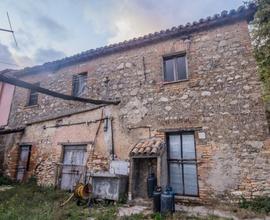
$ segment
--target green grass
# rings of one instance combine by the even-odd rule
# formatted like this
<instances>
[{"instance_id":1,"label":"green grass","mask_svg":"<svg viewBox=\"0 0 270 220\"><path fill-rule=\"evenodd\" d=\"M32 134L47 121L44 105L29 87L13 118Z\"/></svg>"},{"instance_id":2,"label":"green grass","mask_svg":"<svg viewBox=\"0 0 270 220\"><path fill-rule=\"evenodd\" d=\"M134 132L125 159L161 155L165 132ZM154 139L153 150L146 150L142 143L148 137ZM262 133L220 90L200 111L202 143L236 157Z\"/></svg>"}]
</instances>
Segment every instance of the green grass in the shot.
<instances>
[{"instance_id":1,"label":"green grass","mask_svg":"<svg viewBox=\"0 0 270 220\"><path fill-rule=\"evenodd\" d=\"M92 208L91 206L90 213L90 217L94 218L96 220L115 220L117 216L118 205L111 205L100 203L102 204L95 204Z\"/></svg>"},{"instance_id":2,"label":"green grass","mask_svg":"<svg viewBox=\"0 0 270 220\"><path fill-rule=\"evenodd\" d=\"M13 185L14 183L14 181L13 181L7 177L2 175L0 175L0 186L3 185Z\"/></svg>"},{"instance_id":3,"label":"green grass","mask_svg":"<svg viewBox=\"0 0 270 220\"><path fill-rule=\"evenodd\" d=\"M270 197L257 197L250 200L248 200L244 198L242 198L239 204L239 207L245 209L251 210L258 213L269 214L270 212Z\"/></svg>"},{"instance_id":4,"label":"green grass","mask_svg":"<svg viewBox=\"0 0 270 220\"><path fill-rule=\"evenodd\" d=\"M157 220L172 220L176 219L191 220L218 220L225 219L214 216L201 217L189 216L185 213L181 212L175 213L172 217L171 215L163 216L157 213L145 216L144 213L121 217L117 217L118 208L123 204L110 204L102 203L96 204L90 209L83 206L77 206L76 201L72 200L63 207L59 205L66 200L70 195L70 193L48 187L37 186L33 178L29 183L23 184L13 183L13 188L4 191L0 191L0 220L58 220L83 220L91 217L96 220L138 220L142 219ZM6 183L6 180L2 181ZM9 179L8 182L10 184Z\"/></svg>"},{"instance_id":5,"label":"green grass","mask_svg":"<svg viewBox=\"0 0 270 220\"><path fill-rule=\"evenodd\" d=\"M75 201L71 201L61 209L60 205L70 194L59 190L55 190L52 188L40 187L33 184L16 184L13 188L0 193L0 220L25 220L29 219L34 220L48 220L81 219L86 219L89 214L88 209L84 209L76 205Z\"/></svg>"}]
</instances>

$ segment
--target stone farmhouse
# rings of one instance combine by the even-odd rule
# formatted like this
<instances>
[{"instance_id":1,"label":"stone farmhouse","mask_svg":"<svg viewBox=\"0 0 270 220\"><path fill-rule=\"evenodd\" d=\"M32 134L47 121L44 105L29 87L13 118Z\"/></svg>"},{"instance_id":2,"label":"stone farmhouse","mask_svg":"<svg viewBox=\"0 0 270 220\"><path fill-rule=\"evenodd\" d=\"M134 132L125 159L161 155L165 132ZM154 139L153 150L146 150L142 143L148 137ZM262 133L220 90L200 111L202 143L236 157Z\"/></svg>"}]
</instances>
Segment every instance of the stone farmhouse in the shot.
<instances>
[{"instance_id":1,"label":"stone farmhouse","mask_svg":"<svg viewBox=\"0 0 270 220\"><path fill-rule=\"evenodd\" d=\"M74 96L99 100L119 100L119 103L98 105L71 100L66 100L2 82L0 86L1 136L2 161L1 170L7 175L18 180L25 180L32 176L36 176L38 183L44 185L52 185L65 189L72 189L76 181L93 173L113 170L111 164L118 164L115 168L129 175L128 198L146 197L146 179L150 170L156 174L158 185L165 187L168 183L172 186L179 200L183 199L199 202L207 202L213 199L232 200L241 196L247 197L270 194L270 142L260 82L255 60L253 56L248 26L256 11L255 5L248 5L204 19L116 44L86 51L76 55L45 64L3 74L60 93Z\"/></svg>"}]
</instances>

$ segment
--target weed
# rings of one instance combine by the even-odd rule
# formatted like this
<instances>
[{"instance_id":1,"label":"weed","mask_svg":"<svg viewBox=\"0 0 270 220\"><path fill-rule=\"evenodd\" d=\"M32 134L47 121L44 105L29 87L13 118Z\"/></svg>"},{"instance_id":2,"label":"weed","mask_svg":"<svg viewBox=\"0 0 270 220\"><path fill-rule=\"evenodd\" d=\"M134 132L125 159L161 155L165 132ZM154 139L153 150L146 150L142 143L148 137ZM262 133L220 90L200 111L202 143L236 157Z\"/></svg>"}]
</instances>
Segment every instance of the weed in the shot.
<instances>
[{"instance_id":1,"label":"weed","mask_svg":"<svg viewBox=\"0 0 270 220\"><path fill-rule=\"evenodd\" d=\"M0 201L0 219L3 220L23 219L40 220L53 220L55 219L60 220L69 219L73 220L78 219L85 219L89 216L88 210L77 206L74 202L70 202L64 207L60 208L60 204L70 195L68 193L60 190L55 190L50 187L41 187L36 185L32 182L25 184L17 184L11 189L1 192Z\"/></svg>"},{"instance_id":2,"label":"weed","mask_svg":"<svg viewBox=\"0 0 270 220\"><path fill-rule=\"evenodd\" d=\"M13 185L15 182L6 176L0 175L0 186L3 185Z\"/></svg>"},{"instance_id":3,"label":"weed","mask_svg":"<svg viewBox=\"0 0 270 220\"><path fill-rule=\"evenodd\" d=\"M116 205L109 205L105 206L102 204L96 204L91 208L90 213L90 217L92 217L96 220L115 220L117 216L117 212L118 208Z\"/></svg>"},{"instance_id":4,"label":"weed","mask_svg":"<svg viewBox=\"0 0 270 220\"><path fill-rule=\"evenodd\" d=\"M248 200L243 197L241 199L239 205L240 208L248 209L259 213L263 213L267 214L270 213L270 197L266 197L266 196L264 197L256 197L250 200Z\"/></svg>"}]
</instances>

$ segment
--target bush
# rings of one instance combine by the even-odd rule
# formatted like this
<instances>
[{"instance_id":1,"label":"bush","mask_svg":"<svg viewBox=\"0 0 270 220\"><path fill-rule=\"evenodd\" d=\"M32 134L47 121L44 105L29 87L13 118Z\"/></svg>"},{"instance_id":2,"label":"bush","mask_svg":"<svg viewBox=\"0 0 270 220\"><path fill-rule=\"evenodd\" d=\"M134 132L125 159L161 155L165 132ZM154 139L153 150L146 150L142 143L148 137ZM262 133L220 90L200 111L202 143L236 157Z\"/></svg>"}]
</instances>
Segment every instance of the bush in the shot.
<instances>
[{"instance_id":1,"label":"bush","mask_svg":"<svg viewBox=\"0 0 270 220\"><path fill-rule=\"evenodd\" d=\"M10 178L6 176L0 175L0 185L10 185L14 184L14 181L10 179Z\"/></svg>"},{"instance_id":2,"label":"bush","mask_svg":"<svg viewBox=\"0 0 270 220\"><path fill-rule=\"evenodd\" d=\"M54 219L61 220L71 220L86 219L89 215L88 209L85 209L82 207L77 206L75 201L71 201L67 203L64 207L59 207L70 195L69 193L60 190L56 190L52 187L43 187L32 184L26 183L24 184L16 184L13 188L4 191L0 193L0 220L16 220L20 219L22 220L26 219L37 220L50 220Z\"/></svg>"},{"instance_id":3,"label":"bush","mask_svg":"<svg viewBox=\"0 0 270 220\"><path fill-rule=\"evenodd\" d=\"M256 198L249 200L248 200L244 198L241 199L239 204L240 208L249 209L256 212L261 213L270 213L270 197L256 197Z\"/></svg>"}]
</instances>

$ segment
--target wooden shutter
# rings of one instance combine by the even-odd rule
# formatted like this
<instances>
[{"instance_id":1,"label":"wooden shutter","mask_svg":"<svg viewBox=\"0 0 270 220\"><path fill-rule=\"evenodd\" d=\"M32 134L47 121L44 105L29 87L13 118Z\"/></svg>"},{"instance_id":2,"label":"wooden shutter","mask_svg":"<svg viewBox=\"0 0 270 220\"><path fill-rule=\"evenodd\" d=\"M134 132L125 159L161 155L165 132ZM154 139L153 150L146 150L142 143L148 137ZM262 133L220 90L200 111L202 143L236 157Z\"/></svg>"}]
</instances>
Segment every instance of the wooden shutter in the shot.
<instances>
[{"instance_id":1,"label":"wooden shutter","mask_svg":"<svg viewBox=\"0 0 270 220\"><path fill-rule=\"evenodd\" d=\"M34 90L30 90L28 102L28 106L38 105L36 104L38 104L38 92ZM35 85L39 86L40 84L41 83L36 83L33 85Z\"/></svg>"},{"instance_id":2,"label":"wooden shutter","mask_svg":"<svg viewBox=\"0 0 270 220\"><path fill-rule=\"evenodd\" d=\"M29 145L23 145L21 146L20 147L20 158L18 163L17 172L17 179L18 181L22 181L24 178L26 171L28 171L30 155L31 150L31 146Z\"/></svg>"}]
</instances>

